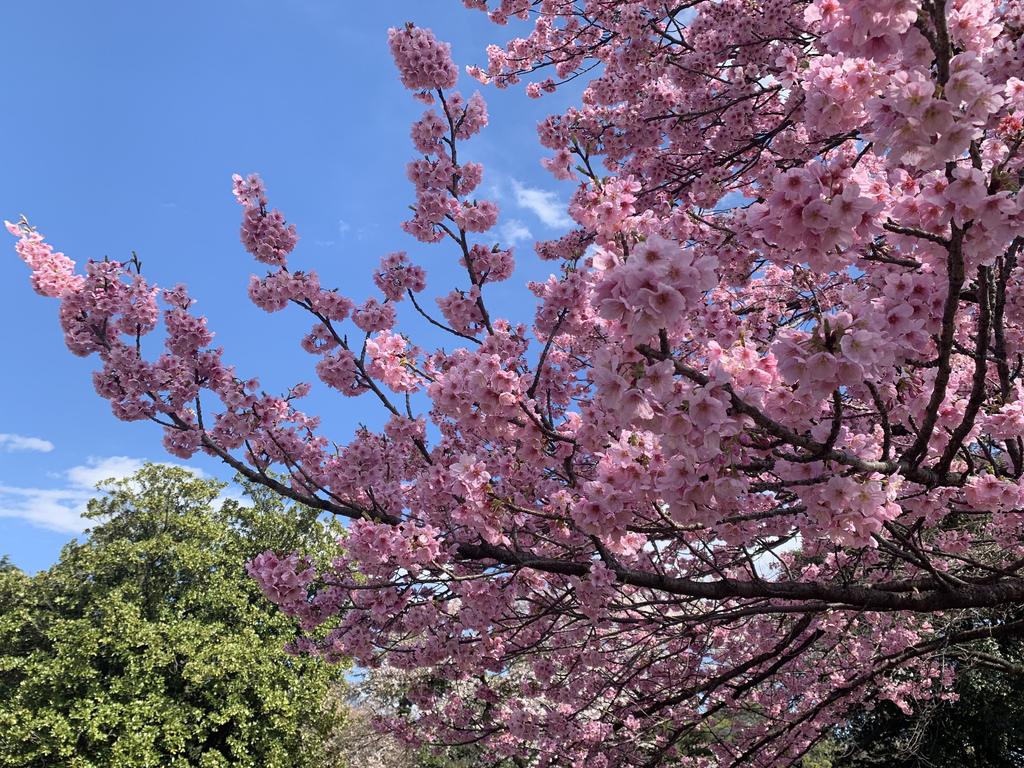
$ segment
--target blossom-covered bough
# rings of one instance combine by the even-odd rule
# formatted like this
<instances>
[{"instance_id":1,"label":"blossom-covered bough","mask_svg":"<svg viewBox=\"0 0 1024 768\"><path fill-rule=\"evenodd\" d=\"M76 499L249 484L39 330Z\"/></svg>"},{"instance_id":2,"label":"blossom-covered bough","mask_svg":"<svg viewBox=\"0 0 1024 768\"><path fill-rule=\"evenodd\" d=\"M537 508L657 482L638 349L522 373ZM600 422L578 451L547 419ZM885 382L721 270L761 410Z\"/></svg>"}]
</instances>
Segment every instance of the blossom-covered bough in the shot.
<instances>
[{"instance_id":1,"label":"blossom-covered bough","mask_svg":"<svg viewBox=\"0 0 1024 768\"><path fill-rule=\"evenodd\" d=\"M40 294L61 298L61 318L72 352L100 356L95 384L120 419L156 421L176 457L203 451L288 497L351 520L344 558L318 573L288 553L267 553L249 565L269 596L311 628L340 615L327 641L308 640L301 649L430 672L459 686L416 686L411 738L482 746L523 766L787 765L796 762L850 706L880 696L906 707L923 697L948 695L957 664L987 639L1024 631L1024 292L1021 140L1024 135L1024 6L1017 0L695 0L681 4L641 0L465 0L501 23L514 16L534 24L528 37L488 49L488 65L469 72L502 88L527 78L531 97L578 77L591 77L578 106L538 126L555 177L580 181L569 210L579 228L535 248L558 274L529 286L537 298L534 317L502 319L488 310L488 286L513 274L513 254L485 237L499 216L495 203L472 198L483 171L458 151L488 120L483 98L460 96L448 47L414 25L391 30L389 40L403 83L430 106L411 131L419 157L408 166L417 201L404 229L421 241L447 243L465 270L463 282L432 304L423 300L426 272L402 253L385 255L374 277L381 294L358 305L287 262L298 240L255 176L235 179L245 247L270 270L249 285L253 302L269 312L292 306L313 316L303 343L322 382L346 395L374 399L391 414L386 428L335 448L297 406L308 384L274 397L227 366L183 287L163 292L164 351L147 358L142 340L159 325L158 294L131 263L91 262L81 276L26 223L10 226ZM410 315L450 333L452 351L424 350L396 330L396 305L409 299Z\"/></svg>"}]
</instances>

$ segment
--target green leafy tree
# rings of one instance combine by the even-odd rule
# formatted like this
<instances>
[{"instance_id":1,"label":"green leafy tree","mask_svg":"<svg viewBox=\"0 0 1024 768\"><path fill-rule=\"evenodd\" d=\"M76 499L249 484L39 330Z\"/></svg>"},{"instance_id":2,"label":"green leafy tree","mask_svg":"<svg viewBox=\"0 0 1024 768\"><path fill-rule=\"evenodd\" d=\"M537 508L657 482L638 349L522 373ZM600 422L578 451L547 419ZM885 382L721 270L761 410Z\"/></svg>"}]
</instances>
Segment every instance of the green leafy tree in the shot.
<instances>
[{"instance_id":1,"label":"green leafy tree","mask_svg":"<svg viewBox=\"0 0 1024 768\"><path fill-rule=\"evenodd\" d=\"M217 499L224 484L200 479L181 469L151 464L127 480L104 483L105 495L90 502L87 515L97 523L86 541L68 544L55 567L31 577L0 560L0 766L14 768L167 768L235 766L286 767L344 765L322 747L339 724L340 710L326 702L344 672L343 667L286 654L282 648L296 634L292 622L266 600L243 569L246 560L267 549L307 552L314 560L332 556L338 531L323 524L312 509L290 508L264 489L248 487L251 505Z\"/></svg>"},{"instance_id":2,"label":"green leafy tree","mask_svg":"<svg viewBox=\"0 0 1024 768\"><path fill-rule=\"evenodd\" d=\"M847 723L838 728L828 741L832 768L927 768L953 766L960 768L1018 768L1024 764L1024 639L1013 637L987 640L972 647L953 650L950 661L957 665L956 700L938 700L919 702L911 713L905 713L888 701L879 702L874 708L854 713Z\"/></svg>"}]
</instances>

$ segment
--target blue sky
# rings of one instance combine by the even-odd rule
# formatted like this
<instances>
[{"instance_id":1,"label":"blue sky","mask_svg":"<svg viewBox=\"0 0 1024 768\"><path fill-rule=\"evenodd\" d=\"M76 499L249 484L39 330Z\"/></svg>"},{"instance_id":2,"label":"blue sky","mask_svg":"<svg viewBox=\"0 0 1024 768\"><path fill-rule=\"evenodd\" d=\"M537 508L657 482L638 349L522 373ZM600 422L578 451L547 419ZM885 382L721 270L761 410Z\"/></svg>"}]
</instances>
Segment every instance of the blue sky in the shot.
<instances>
[{"instance_id":1,"label":"blue sky","mask_svg":"<svg viewBox=\"0 0 1024 768\"><path fill-rule=\"evenodd\" d=\"M358 300L372 294L371 271L384 253L403 249L427 268L430 297L450 291L460 271L449 247L420 245L398 228L414 198L404 167L414 156L408 126L423 109L399 83L386 43L386 29L411 20L451 42L458 65L485 63L484 46L515 34L462 7L460 0L396 0L371 4L332 0L184 0L172 3L61 0L20 4L0 50L8 117L0 123L0 145L6 150L0 185L0 219L26 214L54 245L81 264L90 258L124 258L137 250L148 278L162 286L186 282L240 376L259 375L266 391L278 392L299 381L313 381L312 360L297 344L308 323L297 311L267 315L249 304L244 288L257 267L238 243L239 209L230 194L231 173L261 172L273 203L298 227L301 239L292 264L319 270L324 286L338 286ZM33 294L11 238L0 252L0 317L4 347L0 394L0 550L29 572L47 567L81 526L77 514L98 479L128 473L146 460L166 460L155 425L117 422L90 384L96 360L73 358L63 345L55 302ZM500 203L499 239L517 246L519 268L511 281L494 290L491 302L504 316L529 322L532 312L525 281L545 278L551 268L531 257L533 240L556 237L570 226L563 210L573 185L556 181L540 167L535 123L561 107L572 92L530 101L521 91L484 88L492 123L459 154L486 164L483 190ZM305 408L324 417L325 434L346 441L359 422L374 426L383 421L370 399L348 400L317 387ZM401 306L402 327L422 344L438 339ZM191 464L209 475L230 477L219 464L198 456ZM467 95L479 86L464 75L460 85Z\"/></svg>"}]
</instances>

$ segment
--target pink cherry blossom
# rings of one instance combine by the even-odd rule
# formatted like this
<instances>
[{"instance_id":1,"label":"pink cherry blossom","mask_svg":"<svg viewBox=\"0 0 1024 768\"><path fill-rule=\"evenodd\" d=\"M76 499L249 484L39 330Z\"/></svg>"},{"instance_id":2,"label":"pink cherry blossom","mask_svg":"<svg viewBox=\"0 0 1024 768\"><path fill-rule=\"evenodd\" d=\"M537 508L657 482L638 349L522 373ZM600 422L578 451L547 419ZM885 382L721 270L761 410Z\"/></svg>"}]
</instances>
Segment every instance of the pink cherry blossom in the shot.
<instances>
[{"instance_id":1,"label":"pink cherry blossom","mask_svg":"<svg viewBox=\"0 0 1024 768\"><path fill-rule=\"evenodd\" d=\"M393 252L369 263L376 295L357 301L298 265L297 232L271 204L259 176L233 177L245 250L268 268L249 280L256 307L309 316L300 340L322 385L381 408L383 429L350 429L347 443L327 439L318 418L299 409L311 386L301 381L277 396L229 365L183 286L161 293L139 274L138 260L89 262L80 271L25 221L8 225L38 293L60 300L59 319L70 352L99 359L92 383L118 419L158 424L168 452L184 459L202 451L292 500L349 520L343 555L319 568L289 553L263 553L248 565L263 592L303 627L294 650L395 669L451 685L408 684L415 715L388 717L381 725L422 743L478 743L483 753L539 767L774 766L794 764L853 709L886 700L907 711L953 694L959 649L1020 631L1004 614L1024 599L1018 568L1024 554L1024 380L1024 297L1020 51L1024 14L1016 4L982 0L914 1L696 2L666 21L664 5L643 0L463 0L506 30L468 73L491 88L524 87L523 99L565 90L563 109L536 126L547 169L575 185L567 211L576 226L528 249L497 242L498 204L478 197L489 173L462 150L490 121L483 95L461 96L449 46L414 24L390 30L388 41L401 80L427 108L412 126L407 170L412 214L400 227L446 260L429 289L419 253ZM726 721L730 731L698 757L681 755L683 739Z\"/></svg>"}]
</instances>

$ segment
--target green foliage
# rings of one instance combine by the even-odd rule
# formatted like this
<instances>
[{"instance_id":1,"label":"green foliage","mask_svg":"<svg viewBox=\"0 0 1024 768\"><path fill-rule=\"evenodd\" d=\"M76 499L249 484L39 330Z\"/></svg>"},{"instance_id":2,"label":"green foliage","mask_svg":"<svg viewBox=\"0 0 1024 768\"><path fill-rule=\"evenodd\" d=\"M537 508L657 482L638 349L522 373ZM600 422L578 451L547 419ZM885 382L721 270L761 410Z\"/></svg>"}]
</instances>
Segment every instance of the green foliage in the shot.
<instances>
[{"instance_id":1,"label":"green foliage","mask_svg":"<svg viewBox=\"0 0 1024 768\"><path fill-rule=\"evenodd\" d=\"M815 745L802 759L800 764L801 768L836 768L834 761L836 755L839 747L835 740L829 738L823 740Z\"/></svg>"},{"instance_id":2,"label":"green foliage","mask_svg":"<svg viewBox=\"0 0 1024 768\"><path fill-rule=\"evenodd\" d=\"M956 685L957 701L922 702L911 715L905 714L889 702L883 702L871 710L858 713L835 735L832 768L925 768L953 766L960 768L1020 768L1024 761L1024 640L1016 637L986 643L965 651L960 659L961 668Z\"/></svg>"},{"instance_id":3,"label":"green foliage","mask_svg":"<svg viewBox=\"0 0 1024 768\"><path fill-rule=\"evenodd\" d=\"M263 489L249 488L252 506L217 499L224 486L166 466L147 466L129 480L106 484L106 495L90 502L88 515L97 522L87 541L68 544L55 567L31 577L0 560L0 766L7 768L168 768L238 766L281 768L324 765L322 744L338 723L338 709L324 705L329 691L343 673L342 668L284 654L283 645L296 634L293 624L265 599L243 569L246 560L267 549L305 551L317 559L331 556L337 531L326 528L311 510L289 507Z\"/></svg>"}]
</instances>

